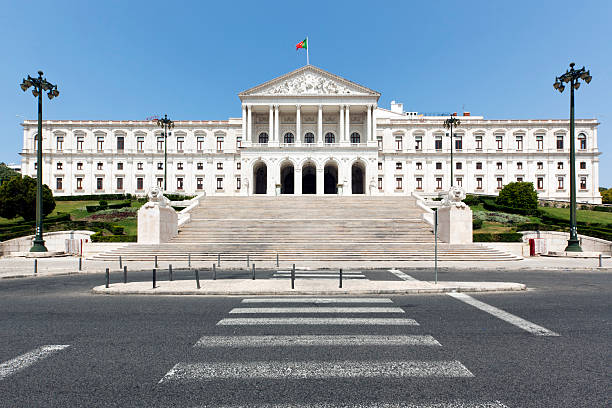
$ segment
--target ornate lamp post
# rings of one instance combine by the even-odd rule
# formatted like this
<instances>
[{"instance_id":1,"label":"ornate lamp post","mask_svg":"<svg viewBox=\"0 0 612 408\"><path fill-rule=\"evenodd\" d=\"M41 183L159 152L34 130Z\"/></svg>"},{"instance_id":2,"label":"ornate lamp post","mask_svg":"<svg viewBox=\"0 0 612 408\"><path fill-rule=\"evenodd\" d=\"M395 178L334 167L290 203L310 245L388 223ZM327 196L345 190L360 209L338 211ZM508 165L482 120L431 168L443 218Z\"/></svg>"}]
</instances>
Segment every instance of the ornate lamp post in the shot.
<instances>
[{"instance_id":1,"label":"ornate lamp post","mask_svg":"<svg viewBox=\"0 0 612 408\"><path fill-rule=\"evenodd\" d=\"M574 109L574 90L580 87L579 79L583 79L588 84L592 79L590 72L583 67L579 70L574 69L575 63L571 62L569 71L556 78L553 88L562 93L565 88L564 83L570 83L570 236L565 251L572 252L582 252L577 235L576 216L576 185L575 162L575 132Z\"/></svg>"},{"instance_id":2,"label":"ornate lamp post","mask_svg":"<svg viewBox=\"0 0 612 408\"><path fill-rule=\"evenodd\" d=\"M44 245L43 234L43 219L42 182L42 116L42 95L44 91L48 91L47 95L50 100L59 95L56 85L49 83L43 76L43 71L38 71L38 78L33 78L28 75L27 79L22 80L21 88L24 92L33 86L32 93L38 100L38 112L37 157L37 184L36 207L36 234L30 252L46 252L47 248Z\"/></svg>"},{"instance_id":3,"label":"ornate lamp post","mask_svg":"<svg viewBox=\"0 0 612 408\"><path fill-rule=\"evenodd\" d=\"M460 120L455 117L456 116L452 116L445 120L444 123L445 128L450 129L450 139L451 143L450 160L450 176L451 188L454 184L453 175L453 150L454 146L453 131L453 127L457 128L460 124Z\"/></svg>"},{"instance_id":4,"label":"ornate lamp post","mask_svg":"<svg viewBox=\"0 0 612 408\"><path fill-rule=\"evenodd\" d=\"M163 119L158 119L157 122L158 126L163 127L164 131L164 192L168 191L167 190L167 133L168 129L174 128L174 122L169 119L166 114L165 114Z\"/></svg>"}]
</instances>

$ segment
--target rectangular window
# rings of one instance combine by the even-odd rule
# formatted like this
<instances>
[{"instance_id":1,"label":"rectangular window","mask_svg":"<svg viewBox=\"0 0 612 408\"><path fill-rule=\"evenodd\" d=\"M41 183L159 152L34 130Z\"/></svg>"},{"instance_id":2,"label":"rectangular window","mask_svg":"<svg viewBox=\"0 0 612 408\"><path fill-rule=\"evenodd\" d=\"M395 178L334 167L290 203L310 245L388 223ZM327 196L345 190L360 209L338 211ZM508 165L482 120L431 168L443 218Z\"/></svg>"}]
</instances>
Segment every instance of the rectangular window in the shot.
<instances>
[{"instance_id":1,"label":"rectangular window","mask_svg":"<svg viewBox=\"0 0 612 408\"><path fill-rule=\"evenodd\" d=\"M56 165L57 170L62 170L63 168L63 164L62 162L58 162Z\"/></svg>"},{"instance_id":2,"label":"rectangular window","mask_svg":"<svg viewBox=\"0 0 612 408\"><path fill-rule=\"evenodd\" d=\"M216 179L217 181L217 190L223 190L223 178L220 177Z\"/></svg>"},{"instance_id":3,"label":"rectangular window","mask_svg":"<svg viewBox=\"0 0 612 408\"><path fill-rule=\"evenodd\" d=\"M56 190L63 190L63 181L61 177L57 177L59 178L56 178Z\"/></svg>"},{"instance_id":4,"label":"rectangular window","mask_svg":"<svg viewBox=\"0 0 612 408\"><path fill-rule=\"evenodd\" d=\"M516 136L516 150L518 151L522 151L523 149L523 136Z\"/></svg>"},{"instance_id":5,"label":"rectangular window","mask_svg":"<svg viewBox=\"0 0 612 408\"><path fill-rule=\"evenodd\" d=\"M82 162L78 162L77 165L77 170L83 170L83 164Z\"/></svg>"},{"instance_id":6,"label":"rectangular window","mask_svg":"<svg viewBox=\"0 0 612 408\"><path fill-rule=\"evenodd\" d=\"M177 190L183 190L184 186L183 182L183 178L182 177L178 177L177 180Z\"/></svg>"},{"instance_id":7,"label":"rectangular window","mask_svg":"<svg viewBox=\"0 0 612 408\"><path fill-rule=\"evenodd\" d=\"M239 190L241 189L241 179L242 178L238 177L236 179L236 189Z\"/></svg>"},{"instance_id":8,"label":"rectangular window","mask_svg":"<svg viewBox=\"0 0 612 408\"><path fill-rule=\"evenodd\" d=\"M99 190L103 190L103 178L99 177L97 178L96 179L96 189Z\"/></svg>"},{"instance_id":9,"label":"rectangular window","mask_svg":"<svg viewBox=\"0 0 612 408\"><path fill-rule=\"evenodd\" d=\"M199 151L199 152L203 151L204 143L204 137L199 136L198 138L197 136L197 151Z\"/></svg>"},{"instance_id":10,"label":"rectangular window","mask_svg":"<svg viewBox=\"0 0 612 408\"><path fill-rule=\"evenodd\" d=\"M396 190L402 190L402 179L403 181L402 177L396 177Z\"/></svg>"},{"instance_id":11,"label":"rectangular window","mask_svg":"<svg viewBox=\"0 0 612 408\"><path fill-rule=\"evenodd\" d=\"M543 168L543 162L537 162L537 168L538 170L542 170Z\"/></svg>"},{"instance_id":12,"label":"rectangular window","mask_svg":"<svg viewBox=\"0 0 612 408\"><path fill-rule=\"evenodd\" d=\"M223 137L217 137L217 151L222 151L223 149Z\"/></svg>"},{"instance_id":13,"label":"rectangular window","mask_svg":"<svg viewBox=\"0 0 612 408\"><path fill-rule=\"evenodd\" d=\"M523 169L523 165L522 162L517 162L517 168L518 170L522 170Z\"/></svg>"},{"instance_id":14,"label":"rectangular window","mask_svg":"<svg viewBox=\"0 0 612 408\"><path fill-rule=\"evenodd\" d=\"M140 152L144 151L144 137L137 137L137 150Z\"/></svg>"},{"instance_id":15,"label":"rectangular window","mask_svg":"<svg viewBox=\"0 0 612 408\"><path fill-rule=\"evenodd\" d=\"M98 162L97 165L97 170L103 170L103 164L102 162Z\"/></svg>"},{"instance_id":16,"label":"rectangular window","mask_svg":"<svg viewBox=\"0 0 612 408\"><path fill-rule=\"evenodd\" d=\"M563 190L564 188L564 178L562 177L558 177L558 187L556 187L560 190Z\"/></svg>"},{"instance_id":17,"label":"rectangular window","mask_svg":"<svg viewBox=\"0 0 612 408\"><path fill-rule=\"evenodd\" d=\"M455 165L457 170L461 170L462 168L462 162L457 162Z\"/></svg>"},{"instance_id":18,"label":"rectangular window","mask_svg":"<svg viewBox=\"0 0 612 408\"><path fill-rule=\"evenodd\" d=\"M436 178L436 188L437 190L441 190L442 188L442 179L443 178L440 177Z\"/></svg>"},{"instance_id":19,"label":"rectangular window","mask_svg":"<svg viewBox=\"0 0 612 408\"><path fill-rule=\"evenodd\" d=\"M103 151L103 149L104 137L100 136L98 137L97 138L97 150L99 151Z\"/></svg>"},{"instance_id":20,"label":"rectangular window","mask_svg":"<svg viewBox=\"0 0 612 408\"><path fill-rule=\"evenodd\" d=\"M496 146L497 150L502 150L503 148L503 136L499 135L497 136L496 137Z\"/></svg>"},{"instance_id":21,"label":"rectangular window","mask_svg":"<svg viewBox=\"0 0 612 408\"><path fill-rule=\"evenodd\" d=\"M543 150L543 135L536 135L536 139L537 149L539 151Z\"/></svg>"},{"instance_id":22,"label":"rectangular window","mask_svg":"<svg viewBox=\"0 0 612 408\"><path fill-rule=\"evenodd\" d=\"M123 164L122 162L118 162L117 165L117 170L123 170Z\"/></svg>"},{"instance_id":23,"label":"rectangular window","mask_svg":"<svg viewBox=\"0 0 612 408\"><path fill-rule=\"evenodd\" d=\"M556 140L556 146L557 150L563 150L564 146L563 148L564 137L561 135L557 135Z\"/></svg>"},{"instance_id":24,"label":"rectangular window","mask_svg":"<svg viewBox=\"0 0 612 408\"><path fill-rule=\"evenodd\" d=\"M580 169L582 170L586 169L586 162L580 162Z\"/></svg>"},{"instance_id":25,"label":"rectangular window","mask_svg":"<svg viewBox=\"0 0 612 408\"><path fill-rule=\"evenodd\" d=\"M237 170L240 170L241 168L241 162L237 162L236 165Z\"/></svg>"},{"instance_id":26,"label":"rectangular window","mask_svg":"<svg viewBox=\"0 0 612 408\"><path fill-rule=\"evenodd\" d=\"M158 137L157 140L157 148L158 152L162 152L164 149L164 138L162 137Z\"/></svg>"},{"instance_id":27,"label":"rectangular window","mask_svg":"<svg viewBox=\"0 0 612 408\"><path fill-rule=\"evenodd\" d=\"M162 188L163 188L164 183L164 179L160 177L159 177L156 179L157 187Z\"/></svg>"},{"instance_id":28,"label":"rectangular window","mask_svg":"<svg viewBox=\"0 0 612 408\"><path fill-rule=\"evenodd\" d=\"M496 165L497 170L502 170L503 166L503 163L501 162L497 162Z\"/></svg>"},{"instance_id":29,"label":"rectangular window","mask_svg":"<svg viewBox=\"0 0 612 408\"><path fill-rule=\"evenodd\" d=\"M236 139L236 146L238 149L242 147L242 137L238 136Z\"/></svg>"},{"instance_id":30,"label":"rectangular window","mask_svg":"<svg viewBox=\"0 0 612 408\"><path fill-rule=\"evenodd\" d=\"M378 162L378 169L379 171L383 170L383 167L382 162Z\"/></svg>"},{"instance_id":31,"label":"rectangular window","mask_svg":"<svg viewBox=\"0 0 612 408\"><path fill-rule=\"evenodd\" d=\"M422 170L422 162L417 162L416 165L416 169L418 170Z\"/></svg>"},{"instance_id":32,"label":"rectangular window","mask_svg":"<svg viewBox=\"0 0 612 408\"><path fill-rule=\"evenodd\" d=\"M183 151L184 143L184 137L177 137L177 150L178 152L182 152Z\"/></svg>"},{"instance_id":33,"label":"rectangular window","mask_svg":"<svg viewBox=\"0 0 612 408\"><path fill-rule=\"evenodd\" d=\"M144 163L141 162L137 163L137 170L143 170L143 164Z\"/></svg>"},{"instance_id":34,"label":"rectangular window","mask_svg":"<svg viewBox=\"0 0 612 408\"><path fill-rule=\"evenodd\" d=\"M401 170L402 168L402 163L400 162L396 162L396 170Z\"/></svg>"},{"instance_id":35,"label":"rectangular window","mask_svg":"<svg viewBox=\"0 0 612 408\"><path fill-rule=\"evenodd\" d=\"M517 177L517 182L523 182L523 177Z\"/></svg>"},{"instance_id":36,"label":"rectangular window","mask_svg":"<svg viewBox=\"0 0 612 408\"><path fill-rule=\"evenodd\" d=\"M177 170L183 170L183 164L182 162L178 162L177 165Z\"/></svg>"},{"instance_id":37,"label":"rectangular window","mask_svg":"<svg viewBox=\"0 0 612 408\"><path fill-rule=\"evenodd\" d=\"M537 188L538 190L542 190L543 188L543 177L538 177L537 180Z\"/></svg>"},{"instance_id":38,"label":"rectangular window","mask_svg":"<svg viewBox=\"0 0 612 408\"><path fill-rule=\"evenodd\" d=\"M77 177L76 180L76 186L77 190L81 190L83 189L82 184L82 180L84 180L80 177Z\"/></svg>"},{"instance_id":39,"label":"rectangular window","mask_svg":"<svg viewBox=\"0 0 612 408\"><path fill-rule=\"evenodd\" d=\"M476 189L481 190L483 189L483 181L482 177L477 177L476 180L476 185L477 183Z\"/></svg>"},{"instance_id":40,"label":"rectangular window","mask_svg":"<svg viewBox=\"0 0 612 408\"><path fill-rule=\"evenodd\" d=\"M417 177L416 180L416 189L418 190L422 190L423 188L422 177Z\"/></svg>"},{"instance_id":41,"label":"rectangular window","mask_svg":"<svg viewBox=\"0 0 612 408\"><path fill-rule=\"evenodd\" d=\"M582 134L581 133L578 137L579 143L579 149L582 150L586 150L587 148L587 142L586 135Z\"/></svg>"},{"instance_id":42,"label":"rectangular window","mask_svg":"<svg viewBox=\"0 0 612 408\"><path fill-rule=\"evenodd\" d=\"M198 162L197 165L197 170L203 170L203 164L202 162Z\"/></svg>"},{"instance_id":43,"label":"rectangular window","mask_svg":"<svg viewBox=\"0 0 612 408\"><path fill-rule=\"evenodd\" d=\"M397 150L401 151L403 148L403 138L400 136L396 136L395 138L396 150Z\"/></svg>"},{"instance_id":44,"label":"rectangular window","mask_svg":"<svg viewBox=\"0 0 612 408\"><path fill-rule=\"evenodd\" d=\"M377 142L378 150L382 150L383 148L383 140L381 136L377 136Z\"/></svg>"},{"instance_id":45,"label":"rectangular window","mask_svg":"<svg viewBox=\"0 0 612 408\"><path fill-rule=\"evenodd\" d=\"M197 178L196 181L196 189L198 190L202 190L203 188L203 178Z\"/></svg>"},{"instance_id":46,"label":"rectangular window","mask_svg":"<svg viewBox=\"0 0 612 408\"><path fill-rule=\"evenodd\" d=\"M378 179L378 189L381 190L383 189L383 179L384 178L380 177Z\"/></svg>"},{"instance_id":47,"label":"rectangular window","mask_svg":"<svg viewBox=\"0 0 612 408\"><path fill-rule=\"evenodd\" d=\"M442 150L442 137L436 137L435 140L435 150L440 151Z\"/></svg>"},{"instance_id":48,"label":"rectangular window","mask_svg":"<svg viewBox=\"0 0 612 408\"><path fill-rule=\"evenodd\" d=\"M557 169L563 169L564 165L563 166L563 162L558 162L557 165Z\"/></svg>"},{"instance_id":49,"label":"rectangular window","mask_svg":"<svg viewBox=\"0 0 612 408\"><path fill-rule=\"evenodd\" d=\"M495 180L497 180L497 189L500 190L503 188L503 179L500 177L499 177Z\"/></svg>"},{"instance_id":50,"label":"rectangular window","mask_svg":"<svg viewBox=\"0 0 612 408\"><path fill-rule=\"evenodd\" d=\"M442 168L442 163L440 162L436 162L435 166L436 168L436 170L441 170Z\"/></svg>"},{"instance_id":51,"label":"rectangular window","mask_svg":"<svg viewBox=\"0 0 612 408\"><path fill-rule=\"evenodd\" d=\"M162 162L158 162L157 165L157 170L163 170L164 163Z\"/></svg>"},{"instance_id":52,"label":"rectangular window","mask_svg":"<svg viewBox=\"0 0 612 408\"><path fill-rule=\"evenodd\" d=\"M456 136L455 139L455 150L460 151L462 150L462 137L460 136Z\"/></svg>"},{"instance_id":53,"label":"rectangular window","mask_svg":"<svg viewBox=\"0 0 612 408\"><path fill-rule=\"evenodd\" d=\"M124 137L117 137L117 151L119 152L123 152L124 150Z\"/></svg>"},{"instance_id":54,"label":"rectangular window","mask_svg":"<svg viewBox=\"0 0 612 408\"><path fill-rule=\"evenodd\" d=\"M483 147L483 137L481 136L476 136L475 140L476 144L476 150L481 151Z\"/></svg>"},{"instance_id":55,"label":"rectangular window","mask_svg":"<svg viewBox=\"0 0 612 408\"><path fill-rule=\"evenodd\" d=\"M223 163L219 162L217 164L217 170L222 170L223 168Z\"/></svg>"},{"instance_id":56,"label":"rectangular window","mask_svg":"<svg viewBox=\"0 0 612 408\"><path fill-rule=\"evenodd\" d=\"M456 184L458 187L462 187L462 179L461 177L457 177L456 180Z\"/></svg>"},{"instance_id":57,"label":"rectangular window","mask_svg":"<svg viewBox=\"0 0 612 408\"><path fill-rule=\"evenodd\" d=\"M420 136L416 136L415 139L415 150L420 151L422 150L422 137Z\"/></svg>"},{"instance_id":58,"label":"rectangular window","mask_svg":"<svg viewBox=\"0 0 612 408\"><path fill-rule=\"evenodd\" d=\"M476 165L476 169L478 170L482 170L482 162L477 162Z\"/></svg>"},{"instance_id":59,"label":"rectangular window","mask_svg":"<svg viewBox=\"0 0 612 408\"><path fill-rule=\"evenodd\" d=\"M122 177L118 177L116 183L117 190L123 190L123 179Z\"/></svg>"},{"instance_id":60,"label":"rectangular window","mask_svg":"<svg viewBox=\"0 0 612 408\"><path fill-rule=\"evenodd\" d=\"M57 139L57 143L56 147L58 151L62 151L63 149L63 143L64 139L63 136L58 136Z\"/></svg>"},{"instance_id":61,"label":"rectangular window","mask_svg":"<svg viewBox=\"0 0 612 408\"><path fill-rule=\"evenodd\" d=\"M77 150L79 151L83 151L84 137L79 137L81 136L77 137Z\"/></svg>"},{"instance_id":62,"label":"rectangular window","mask_svg":"<svg viewBox=\"0 0 612 408\"><path fill-rule=\"evenodd\" d=\"M144 181L143 177L139 177L137 178L136 189L139 190L143 190L144 186Z\"/></svg>"},{"instance_id":63,"label":"rectangular window","mask_svg":"<svg viewBox=\"0 0 612 408\"><path fill-rule=\"evenodd\" d=\"M580 180L580 189L582 190L586 190L587 188L587 178L585 177L581 177Z\"/></svg>"}]
</instances>

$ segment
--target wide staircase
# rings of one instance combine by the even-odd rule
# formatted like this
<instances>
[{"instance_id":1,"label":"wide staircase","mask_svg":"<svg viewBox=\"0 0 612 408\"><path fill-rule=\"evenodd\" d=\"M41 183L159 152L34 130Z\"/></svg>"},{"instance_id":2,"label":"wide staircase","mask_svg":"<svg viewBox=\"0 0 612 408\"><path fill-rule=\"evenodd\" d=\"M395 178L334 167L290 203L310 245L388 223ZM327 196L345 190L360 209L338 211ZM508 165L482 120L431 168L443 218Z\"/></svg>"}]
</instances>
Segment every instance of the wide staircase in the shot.
<instances>
[{"instance_id":1,"label":"wide staircase","mask_svg":"<svg viewBox=\"0 0 612 408\"><path fill-rule=\"evenodd\" d=\"M180 229L178 234L170 243L157 245L130 244L112 251L96 255L93 259L116 259L120 254L124 260L151 260L156 254L159 261L184 261L189 257L194 261L216 261L219 255L226 261L246 261L248 255L250 261L275 261L277 256L284 262L324 261L418 261L434 259L434 238L432 226L422 220L423 210L418 207L414 198L410 197L322 196L253 196L249 197L207 197L191 213L191 221ZM479 245L450 245L438 242L438 258L445 261L460 260L472 260L502 261L517 260L515 256Z\"/></svg>"}]
</instances>

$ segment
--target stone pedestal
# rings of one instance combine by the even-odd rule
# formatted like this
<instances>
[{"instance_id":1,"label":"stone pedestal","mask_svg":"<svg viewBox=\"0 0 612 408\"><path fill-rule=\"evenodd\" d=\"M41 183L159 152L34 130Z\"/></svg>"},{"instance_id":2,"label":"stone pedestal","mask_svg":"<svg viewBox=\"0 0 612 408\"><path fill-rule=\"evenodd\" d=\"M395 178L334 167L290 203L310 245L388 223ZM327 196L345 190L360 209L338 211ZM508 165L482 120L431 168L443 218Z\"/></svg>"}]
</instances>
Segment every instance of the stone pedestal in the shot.
<instances>
[{"instance_id":1,"label":"stone pedestal","mask_svg":"<svg viewBox=\"0 0 612 408\"><path fill-rule=\"evenodd\" d=\"M148 202L140 208L138 212L138 233L137 242L144 244L158 244L167 242L172 238L178 234L178 214L173 208L156 202Z\"/></svg>"},{"instance_id":2,"label":"stone pedestal","mask_svg":"<svg viewBox=\"0 0 612 408\"><path fill-rule=\"evenodd\" d=\"M472 210L466 205L462 203L458 206L454 205L440 207L437 211L438 215L438 238L445 243L454 244L469 244L473 242L472 231Z\"/></svg>"}]
</instances>

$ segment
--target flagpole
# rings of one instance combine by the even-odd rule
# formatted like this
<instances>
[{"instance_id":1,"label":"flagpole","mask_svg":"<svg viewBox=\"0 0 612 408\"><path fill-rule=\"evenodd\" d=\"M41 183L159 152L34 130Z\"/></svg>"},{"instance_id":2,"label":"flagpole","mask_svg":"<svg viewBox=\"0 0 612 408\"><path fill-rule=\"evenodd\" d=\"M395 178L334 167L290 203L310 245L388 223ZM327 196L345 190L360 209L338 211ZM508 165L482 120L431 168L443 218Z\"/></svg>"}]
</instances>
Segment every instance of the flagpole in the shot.
<instances>
[{"instance_id":1,"label":"flagpole","mask_svg":"<svg viewBox=\"0 0 612 408\"><path fill-rule=\"evenodd\" d=\"M309 65L309 44L308 35L306 38L306 42L307 58L307 65Z\"/></svg>"}]
</instances>

